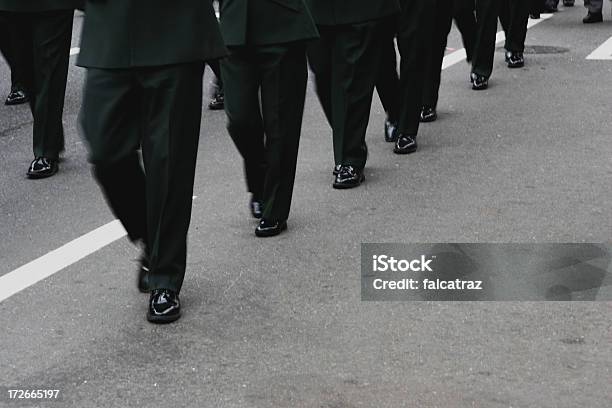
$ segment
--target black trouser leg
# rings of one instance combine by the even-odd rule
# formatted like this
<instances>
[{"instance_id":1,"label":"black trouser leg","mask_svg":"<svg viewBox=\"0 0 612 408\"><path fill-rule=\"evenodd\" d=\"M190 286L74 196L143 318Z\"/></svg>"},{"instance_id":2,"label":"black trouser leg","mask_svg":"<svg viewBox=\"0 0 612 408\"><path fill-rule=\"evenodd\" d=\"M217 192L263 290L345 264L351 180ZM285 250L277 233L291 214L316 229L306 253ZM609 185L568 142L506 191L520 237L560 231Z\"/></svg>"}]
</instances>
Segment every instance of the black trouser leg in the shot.
<instances>
[{"instance_id":1,"label":"black trouser leg","mask_svg":"<svg viewBox=\"0 0 612 408\"><path fill-rule=\"evenodd\" d=\"M399 88L399 78L397 68L397 58L394 38L397 31L397 27L391 26L388 34L388 38L383 46L379 77L376 84L376 89L379 95L381 102L389 120L394 123L398 122L400 101Z\"/></svg>"},{"instance_id":2,"label":"black trouser leg","mask_svg":"<svg viewBox=\"0 0 612 408\"><path fill-rule=\"evenodd\" d=\"M266 151L268 167L264 187L264 219L278 221L287 219L289 215L296 171L299 144L307 82L307 73L306 50L304 44L294 44L288 47L284 46L265 47L261 50L262 74L261 96L264 124L266 135Z\"/></svg>"},{"instance_id":3,"label":"black trouser leg","mask_svg":"<svg viewBox=\"0 0 612 408\"><path fill-rule=\"evenodd\" d=\"M259 100L260 78L258 70L254 69L255 61L255 55L249 48L231 47L229 56L221 62L221 72L225 85L225 109L228 119L227 126L228 132L244 160L245 175L248 191L252 193L256 199L263 199L264 182L267 169L265 147L264 143L265 139L263 123Z\"/></svg>"},{"instance_id":4,"label":"black trouser leg","mask_svg":"<svg viewBox=\"0 0 612 408\"><path fill-rule=\"evenodd\" d=\"M524 52L525 41L527 32L527 25L529 16L530 0L502 0L502 3L499 18L506 36L505 47L506 51L519 52Z\"/></svg>"},{"instance_id":5,"label":"black trouser leg","mask_svg":"<svg viewBox=\"0 0 612 408\"><path fill-rule=\"evenodd\" d=\"M492 75L495 48L495 44L497 27L497 20L499 12L500 0L476 0L476 9L477 31L474 49L474 54L472 62L472 72L488 78Z\"/></svg>"},{"instance_id":6,"label":"black trouser leg","mask_svg":"<svg viewBox=\"0 0 612 408\"><path fill-rule=\"evenodd\" d=\"M430 50L428 54L427 63L424 75L423 98L422 106L436 108L438 101L439 92L441 77L441 70L447 43L447 38L451 28L453 11L452 0L436 0L435 5L435 17L433 33L431 39Z\"/></svg>"},{"instance_id":7,"label":"black trouser leg","mask_svg":"<svg viewBox=\"0 0 612 408\"><path fill-rule=\"evenodd\" d=\"M222 71L228 87L226 91L226 109L229 121L228 130L245 161L247 180L254 180L263 190L261 197L264 203L263 219L277 221L287 220L289 214L295 176L307 79L306 50L303 44L230 48L230 55L222 65ZM265 163L251 171L247 163ZM260 126L263 122L263 131L253 132L253 126ZM261 112L258 96L261 92Z\"/></svg>"},{"instance_id":8,"label":"black trouser leg","mask_svg":"<svg viewBox=\"0 0 612 408\"><path fill-rule=\"evenodd\" d=\"M386 39L387 26L395 19L383 19L363 23L330 27L320 27L321 39L313 43L309 49L309 57L311 66L316 75L322 74L322 78L317 79L317 91L322 93L319 97L325 110L332 108L328 118L332 118L332 125L334 144L334 158L336 164L349 165L361 170L365 167L367 156L367 147L365 139L375 84L378 79L382 49ZM332 106L324 107L329 97Z\"/></svg>"},{"instance_id":9,"label":"black trouser leg","mask_svg":"<svg viewBox=\"0 0 612 408\"><path fill-rule=\"evenodd\" d=\"M333 49L337 31L335 27L319 26L320 38L315 41L310 42L307 51L309 65L314 74L316 93L329 125L333 128L332 107L332 73Z\"/></svg>"},{"instance_id":10,"label":"black trouser leg","mask_svg":"<svg viewBox=\"0 0 612 408\"><path fill-rule=\"evenodd\" d=\"M207 62L213 72L215 76L216 85L220 88L222 89L223 87L223 83L221 75L220 65L220 61L218 60L213 60Z\"/></svg>"},{"instance_id":11,"label":"black trouser leg","mask_svg":"<svg viewBox=\"0 0 612 408\"><path fill-rule=\"evenodd\" d=\"M407 0L402 11L398 36L398 44L401 57L400 70L401 108L399 126L399 132L404 135L417 136L420 122L420 112L422 107L424 83L423 78L431 49L430 45L434 24L434 9L431 5L431 0Z\"/></svg>"},{"instance_id":12,"label":"black trouser leg","mask_svg":"<svg viewBox=\"0 0 612 408\"><path fill-rule=\"evenodd\" d=\"M185 274L187 250L187 234L191 216L193 188L201 115L203 62L160 67L138 68L123 70L88 69L81 119L83 130L90 147L90 159L95 167L95 173L114 213L118 216L132 238L145 234L150 259L149 288L180 291ZM144 171L136 163L136 150L142 145ZM111 175L121 169L125 172L114 180ZM146 218L146 228L141 227L143 214Z\"/></svg>"},{"instance_id":13,"label":"black trouser leg","mask_svg":"<svg viewBox=\"0 0 612 408\"><path fill-rule=\"evenodd\" d=\"M31 78L32 62L32 45L31 32L28 21L23 18L28 16L23 13L14 13L1 11L0 14L0 51L5 58L11 70L11 90L25 90L26 76Z\"/></svg>"},{"instance_id":14,"label":"black trouser leg","mask_svg":"<svg viewBox=\"0 0 612 408\"><path fill-rule=\"evenodd\" d=\"M33 74L26 81L26 87L29 92L30 104L34 118L33 133L33 150L35 158L41 156L57 160L60 152L64 150L64 135L62 119L69 61L69 55L73 21L73 10L38 13L24 13L22 17L29 21L29 26L32 38L31 43L33 59Z\"/></svg>"},{"instance_id":15,"label":"black trouser leg","mask_svg":"<svg viewBox=\"0 0 612 408\"><path fill-rule=\"evenodd\" d=\"M454 0L454 7L453 16L458 29L462 37L462 41L466 52L467 61L471 62L473 58L475 41L476 41L477 29L477 25L475 15L475 5L474 0Z\"/></svg>"}]
</instances>

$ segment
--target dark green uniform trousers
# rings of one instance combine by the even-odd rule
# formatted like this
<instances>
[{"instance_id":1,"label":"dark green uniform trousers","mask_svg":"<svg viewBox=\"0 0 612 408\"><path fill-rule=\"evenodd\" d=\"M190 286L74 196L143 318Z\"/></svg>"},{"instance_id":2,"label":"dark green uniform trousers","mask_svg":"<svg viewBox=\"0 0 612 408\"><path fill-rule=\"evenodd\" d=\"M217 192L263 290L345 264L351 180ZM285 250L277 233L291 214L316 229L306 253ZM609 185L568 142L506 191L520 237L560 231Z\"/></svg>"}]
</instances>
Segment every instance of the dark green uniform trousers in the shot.
<instances>
[{"instance_id":1,"label":"dark green uniform trousers","mask_svg":"<svg viewBox=\"0 0 612 408\"><path fill-rule=\"evenodd\" d=\"M383 47L379 72L379 77L376 84L376 89L384 109L387 115L387 119L393 123L397 123L399 119L400 104L399 77L397 69L397 57L395 45L395 38L397 31L397 25L389 25L390 30L384 43L380 45Z\"/></svg>"},{"instance_id":2,"label":"dark green uniform trousers","mask_svg":"<svg viewBox=\"0 0 612 408\"><path fill-rule=\"evenodd\" d=\"M225 108L228 118L228 132L244 160L247 187L254 197L263 201L264 207L263 218L272 221L285 221L289 215L295 176L307 81L306 45L300 42L289 44L229 47L230 55L221 61L221 69L225 92Z\"/></svg>"},{"instance_id":3,"label":"dark green uniform trousers","mask_svg":"<svg viewBox=\"0 0 612 408\"><path fill-rule=\"evenodd\" d=\"M434 27L434 32L431 38L431 52L429 56L425 77L425 83L423 97L423 106L435 108L437 107L441 77L441 71L447 43L447 40L452 24L453 17L460 32L467 57L468 62L472 62L473 51L476 32L476 21L474 13L474 2L463 0L436 0L436 9Z\"/></svg>"},{"instance_id":4,"label":"dark green uniform trousers","mask_svg":"<svg viewBox=\"0 0 612 408\"><path fill-rule=\"evenodd\" d=\"M474 45L474 51L472 61L472 72L483 76L489 78L492 72L494 59L496 35L497 29L497 21L501 0L475 0L475 6L477 27Z\"/></svg>"},{"instance_id":5,"label":"dark green uniform trousers","mask_svg":"<svg viewBox=\"0 0 612 408\"><path fill-rule=\"evenodd\" d=\"M365 167L367 156L367 147L365 139L374 89L379 77L379 69L384 46L388 44L388 28L397 18L390 17L361 23L332 26L318 25L320 38L309 45L308 54L310 66L315 75L316 91L333 133L334 157L336 165L349 165L361 170Z\"/></svg>"},{"instance_id":6,"label":"dark green uniform trousers","mask_svg":"<svg viewBox=\"0 0 612 408\"><path fill-rule=\"evenodd\" d=\"M405 135L416 136L419 128L425 72L428 58L431 52L430 42L433 31L435 12L435 4L430 0L403 0L402 9L397 37L399 50L401 58L400 67L400 92L401 108L398 129L400 133Z\"/></svg>"},{"instance_id":7,"label":"dark green uniform trousers","mask_svg":"<svg viewBox=\"0 0 612 408\"><path fill-rule=\"evenodd\" d=\"M31 43L30 32L24 29L16 23L13 13L1 11L0 14L0 51L6 60L11 70L11 90L25 89L24 74L32 69L31 64L31 52L25 52L24 45Z\"/></svg>"},{"instance_id":8,"label":"dark green uniform trousers","mask_svg":"<svg viewBox=\"0 0 612 408\"><path fill-rule=\"evenodd\" d=\"M25 32L31 34L19 37L20 48L23 52L24 63L14 63L16 69L23 78L23 84L28 94L34 121L33 126L33 152L35 157L44 157L57 160L60 152L64 150L64 134L62 120L65 93L69 62L69 56L74 12L69 10L42 12L15 12L10 14L14 25L21 27L20 32ZM15 61L17 61L18 53L14 53Z\"/></svg>"},{"instance_id":9,"label":"dark green uniform trousers","mask_svg":"<svg viewBox=\"0 0 612 408\"><path fill-rule=\"evenodd\" d=\"M499 18L505 33L506 39L504 48L508 51L517 52L523 52L525 47L525 41L527 33L527 26L531 5L531 0L502 0Z\"/></svg>"},{"instance_id":10,"label":"dark green uniform trousers","mask_svg":"<svg viewBox=\"0 0 612 408\"><path fill-rule=\"evenodd\" d=\"M186 269L187 235L191 214L194 178L201 117L203 61L169 66L120 69L111 70L88 68L80 122L90 149L90 160L94 167L94 173L114 213L122 223L132 241L143 241L150 262L149 289L168 289L180 292ZM142 150L143 169L140 163L138 149Z\"/></svg>"}]
</instances>

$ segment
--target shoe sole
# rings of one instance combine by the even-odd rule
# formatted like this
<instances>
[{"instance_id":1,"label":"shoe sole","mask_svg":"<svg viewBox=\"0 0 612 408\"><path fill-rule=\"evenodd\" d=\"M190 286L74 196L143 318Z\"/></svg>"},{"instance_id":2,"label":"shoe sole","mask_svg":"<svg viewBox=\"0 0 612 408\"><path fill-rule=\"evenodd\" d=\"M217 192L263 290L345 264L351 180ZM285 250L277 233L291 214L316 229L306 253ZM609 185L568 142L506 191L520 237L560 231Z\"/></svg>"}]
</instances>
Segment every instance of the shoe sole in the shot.
<instances>
[{"instance_id":1,"label":"shoe sole","mask_svg":"<svg viewBox=\"0 0 612 408\"><path fill-rule=\"evenodd\" d=\"M420 122L423 123L428 123L433 122L437 120L437 116L432 116L434 117L422 118L421 117Z\"/></svg>"},{"instance_id":2,"label":"shoe sole","mask_svg":"<svg viewBox=\"0 0 612 408\"><path fill-rule=\"evenodd\" d=\"M254 234L258 237L262 237L263 238L276 236L280 234L287 229L287 225L285 222L278 230L274 230L274 232L262 232L256 229Z\"/></svg>"},{"instance_id":3,"label":"shoe sole","mask_svg":"<svg viewBox=\"0 0 612 408\"><path fill-rule=\"evenodd\" d=\"M223 105L219 106L213 106L209 105L208 108L210 110L215 111L220 110L224 110L224 106Z\"/></svg>"},{"instance_id":4,"label":"shoe sole","mask_svg":"<svg viewBox=\"0 0 612 408\"><path fill-rule=\"evenodd\" d=\"M57 174L58 170L55 170L55 171L49 174L45 174L27 173L27 177L34 180L37 179L42 179L51 177L56 174Z\"/></svg>"},{"instance_id":5,"label":"shoe sole","mask_svg":"<svg viewBox=\"0 0 612 408\"><path fill-rule=\"evenodd\" d=\"M396 154L403 155L413 153L417 151L418 147L414 147L416 148L406 149L394 149L394 153Z\"/></svg>"},{"instance_id":6,"label":"shoe sole","mask_svg":"<svg viewBox=\"0 0 612 408\"><path fill-rule=\"evenodd\" d=\"M5 101L5 105L8 106L14 106L24 104L29 102L29 100L27 99L23 100L15 101L11 102Z\"/></svg>"},{"instance_id":7,"label":"shoe sole","mask_svg":"<svg viewBox=\"0 0 612 408\"><path fill-rule=\"evenodd\" d=\"M362 175L358 183L349 185L345 184L339 184L333 183L333 185L332 185L334 189L349 189L358 187L365 181L365 177L362 173Z\"/></svg>"},{"instance_id":8,"label":"shoe sole","mask_svg":"<svg viewBox=\"0 0 612 408\"><path fill-rule=\"evenodd\" d=\"M179 319L180 318L182 314L180 312L178 315L170 316L154 316L148 313L147 314L147 320L152 323L159 324L164 324L171 323Z\"/></svg>"}]
</instances>

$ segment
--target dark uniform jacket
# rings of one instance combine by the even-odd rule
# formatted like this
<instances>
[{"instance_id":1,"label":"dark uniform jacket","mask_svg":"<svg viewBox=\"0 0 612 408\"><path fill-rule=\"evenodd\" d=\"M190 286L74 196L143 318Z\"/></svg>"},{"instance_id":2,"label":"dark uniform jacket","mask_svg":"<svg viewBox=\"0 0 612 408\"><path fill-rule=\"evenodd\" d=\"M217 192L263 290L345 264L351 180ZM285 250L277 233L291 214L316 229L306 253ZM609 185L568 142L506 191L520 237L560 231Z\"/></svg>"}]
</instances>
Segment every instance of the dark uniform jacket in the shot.
<instances>
[{"instance_id":1,"label":"dark uniform jacket","mask_svg":"<svg viewBox=\"0 0 612 408\"><path fill-rule=\"evenodd\" d=\"M0 11L27 12L40 12L58 10L67 10L79 8L83 8L84 0L0 0Z\"/></svg>"},{"instance_id":2,"label":"dark uniform jacket","mask_svg":"<svg viewBox=\"0 0 612 408\"><path fill-rule=\"evenodd\" d=\"M221 29L226 45L230 46L253 45L265 45L278 44L310 39L318 37L318 33L312 17L303 0L223 0L221 9L220 18Z\"/></svg>"},{"instance_id":3,"label":"dark uniform jacket","mask_svg":"<svg viewBox=\"0 0 612 408\"><path fill-rule=\"evenodd\" d=\"M86 13L81 40L81 50L77 62L80 66L105 69L159 66L217 59L226 55L217 20L211 2L203 0L86 0Z\"/></svg>"},{"instance_id":4,"label":"dark uniform jacket","mask_svg":"<svg viewBox=\"0 0 612 408\"><path fill-rule=\"evenodd\" d=\"M398 0L305 0L317 24L330 26L359 23L371 20L375 20L397 14L400 10L400 6Z\"/></svg>"}]
</instances>

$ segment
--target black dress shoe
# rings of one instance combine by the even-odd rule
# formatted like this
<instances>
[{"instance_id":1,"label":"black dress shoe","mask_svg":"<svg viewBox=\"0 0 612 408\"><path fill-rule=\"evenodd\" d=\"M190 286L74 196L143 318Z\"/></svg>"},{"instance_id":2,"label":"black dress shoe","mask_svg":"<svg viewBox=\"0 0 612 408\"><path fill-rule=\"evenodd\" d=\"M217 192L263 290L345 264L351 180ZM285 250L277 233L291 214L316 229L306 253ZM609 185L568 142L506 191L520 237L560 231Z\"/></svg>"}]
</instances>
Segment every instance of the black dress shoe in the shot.
<instances>
[{"instance_id":1,"label":"black dress shoe","mask_svg":"<svg viewBox=\"0 0 612 408\"><path fill-rule=\"evenodd\" d=\"M138 290L142 293L147 293L150 291L148 285L148 274L150 270L148 257L142 255L139 261L139 266L137 278L137 284Z\"/></svg>"},{"instance_id":2,"label":"black dress shoe","mask_svg":"<svg viewBox=\"0 0 612 408\"><path fill-rule=\"evenodd\" d=\"M58 161L50 159L43 157L39 157L32 161L27 172L28 178L33 179L39 179L49 177L54 175L58 170Z\"/></svg>"},{"instance_id":3,"label":"black dress shoe","mask_svg":"<svg viewBox=\"0 0 612 408\"><path fill-rule=\"evenodd\" d=\"M5 103L5 105L9 105L9 106L22 104L28 102L28 97L26 93L22 90L12 90L7 97Z\"/></svg>"},{"instance_id":4,"label":"black dress shoe","mask_svg":"<svg viewBox=\"0 0 612 408\"><path fill-rule=\"evenodd\" d=\"M472 84L472 89L475 90L484 90L488 88L488 79L485 77L481 75L475 73L471 73L470 78L470 80Z\"/></svg>"},{"instance_id":5,"label":"black dress shoe","mask_svg":"<svg viewBox=\"0 0 612 408\"><path fill-rule=\"evenodd\" d=\"M421 112L420 117L420 121L426 123L435 121L437 118L437 113L435 108L431 107L423 106Z\"/></svg>"},{"instance_id":6,"label":"black dress shoe","mask_svg":"<svg viewBox=\"0 0 612 408\"><path fill-rule=\"evenodd\" d=\"M509 68L519 68L524 66L524 57L522 52L518 52L506 51L505 56L505 60Z\"/></svg>"},{"instance_id":7,"label":"black dress shoe","mask_svg":"<svg viewBox=\"0 0 612 408\"><path fill-rule=\"evenodd\" d=\"M224 93L222 89L221 88L217 88L214 93L213 96L210 101L208 106L210 111L211 110L223 110L224 108Z\"/></svg>"},{"instance_id":8,"label":"black dress shoe","mask_svg":"<svg viewBox=\"0 0 612 408\"><path fill-rule=\"evenodd\" d=\"M529 17L532 19L540 19L540 13L530 13Z\"/></svg>"},{"instance_id":9,"label":"black dress shoe","mask_svg":"<svg viewBox=\"0 0 612 408\"><path fill-rule=\"evenodd\" d=\"M252 216L255 218L259 219L262 217L263 213L263 205L262 201L252 196L249 205L251 212Z\"/></svg>"},{"instance_id":10,"label":"black dress shoe","mask_svg":"<svg viewBox=\"0 0 612 408\"><path fill-rule=\"evenodd\" d=\"M335 165L332 173L333 173L334 176L338 175L340 172L342 166L340 165Z\"/></svg>"},{"instance_id":11,"label":"black dress shoe","mask_svg":"<svg viewBox=\"0 0 612 408\"><path fill-rule=\"evenodd\" d=\"M149 302L149 309L147 315L147 320L154 323L169 323L175 321L180 318L181 314L179 297L174 291L166 289L156 289L152 291Z\"/></svg>"},{"instance_id":12,"label":"black dress shoe","mask_svg":"<svg viewBox=\"0 0 612 408\"><path fill-rule=\"evenodd\" d=\"M384 124L384 135L385 141L391 143L391 142L395 142L397 139L397 123L395 123L387 119Z\"/></svg>"},{"instance_id":13,"label":"black dress shoe","mask_svg":"<svg viewBox=\"0 0 612 408\"><path fill-rule=\"evenodd\" d=\"M400 135L395 145L394 149L394 153L399 154L407 154L412 153L416 151L418 146L416 140L416 136Z\"/></svg>"},{"instance_id":14,"label":"black dress shoe","mask_svg":"<svg viewBox=\"0 0 612 408\"><path fill-rule=\"evenodd\" d=\"M575 1L573 0L563 0L563 5L566 7L573 7L575 3Z\"/></svg>"},{"instance_id":15,"label":"black dress shoe","mask_svg":"<svg viewBox=\"0 0 612 408\"><path fill-rule=\"evenodd\" d=\"M262 219L258 225L255 230L255 235L258 237L270 237L278 235L283 231L287 229L287 225L286 221L271 221Z\"/></svg>"},{"instance_id":16,"label":"black dress shoe","mask_svg":"<svg viewBox=\"0 0 612 408\"><path fill-rule=\"evenodd\" d=\"M340 172L336 176L335 180L333 184L333 188L338 189L348 189L357 187L366 179L362 171L358 170L352 166L341 166Z\"/></svg>"},{"instance_id":17,"label":"black dress shoe","mask_svg":"<svg viewBox=\"0 0 612 408\"><path fill-rule=\"evenodd\" d=\"M583 23L586 24L596 23L603 22L603 16L601 12L599 13L594 13L588 12L588 13L583 19Z\"/></svg>"}]
</instances>

